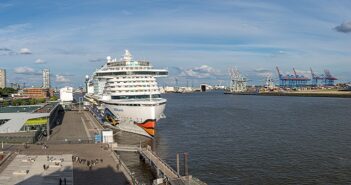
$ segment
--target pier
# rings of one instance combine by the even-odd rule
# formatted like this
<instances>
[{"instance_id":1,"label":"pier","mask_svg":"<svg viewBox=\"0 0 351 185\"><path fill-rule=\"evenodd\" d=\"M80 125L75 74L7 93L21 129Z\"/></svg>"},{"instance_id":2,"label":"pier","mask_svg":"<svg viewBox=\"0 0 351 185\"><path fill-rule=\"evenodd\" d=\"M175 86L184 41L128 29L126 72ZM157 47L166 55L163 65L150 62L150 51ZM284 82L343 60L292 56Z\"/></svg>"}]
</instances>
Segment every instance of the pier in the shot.
<instances>
[{"instance_id":1,"label":"pier","mask_svg":"<svg viewBox=\"0 0 351 185\"><path fill-rule=\"evenodd\" d=\"M181 176L179 173L179 160L177 163L177 171L176 171L156 154L151 148L148 144L148 146L144 148L140 146L139 147L135 146L130 146L124 145L118 146L113 147L113 150L121 152L135 152L139 153L140 159L141 160L146 163L156 171L156 180L154 180L154 184L159 184L182 185L205 185L207 184L203 182L198 179L191 176L192 175L185 174L185 176ZM138 184L137 182L134 184Z\"/></svg>"}]
</instances>

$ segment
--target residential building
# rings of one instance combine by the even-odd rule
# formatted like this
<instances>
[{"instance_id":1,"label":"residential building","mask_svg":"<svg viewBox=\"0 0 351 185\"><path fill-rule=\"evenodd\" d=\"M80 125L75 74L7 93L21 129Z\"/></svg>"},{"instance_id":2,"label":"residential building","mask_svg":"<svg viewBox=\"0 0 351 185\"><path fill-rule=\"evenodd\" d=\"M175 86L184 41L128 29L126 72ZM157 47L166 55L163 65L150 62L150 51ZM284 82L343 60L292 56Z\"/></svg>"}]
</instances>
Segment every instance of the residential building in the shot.
<instances>
[{"instance_id":1,"label":"residential building","mask_svg":"<svg viewBox=\"0 0 351 185\"><path fill-rule=\"evenodd\" d=\"M0 88L5 88L6 86L6 70L4 69L0 69Z\"/></svg>"},{"instance_id":2,"label":"residential building","mask_svg":"<svg viewBox=\"0 0 351 185\"><path fill-rule=\"evenodd\" d=\"M41 87L46 88L50 88L50 73L49 69L43 69L43 86Z\"/></svg>"}]
</instances>

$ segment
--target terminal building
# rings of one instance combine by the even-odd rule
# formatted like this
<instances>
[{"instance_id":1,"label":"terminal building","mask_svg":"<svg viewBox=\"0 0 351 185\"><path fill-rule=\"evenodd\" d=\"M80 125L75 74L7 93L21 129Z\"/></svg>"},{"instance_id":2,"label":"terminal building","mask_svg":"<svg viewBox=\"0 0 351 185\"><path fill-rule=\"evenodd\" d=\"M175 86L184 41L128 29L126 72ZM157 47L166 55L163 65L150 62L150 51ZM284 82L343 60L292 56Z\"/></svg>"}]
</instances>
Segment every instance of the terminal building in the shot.
<instances>
[{"instance_id":1,"label":"terminal building","mask_svg":"<svg viewBox=\"0 0 351 185\"><path fill-rule=\"evenodd\" d=\"M72 105L74 99L73 96L73 87L65 87L60 89L60 103L64 108L65 109L69 109Z\"/></svg>"},{"instance_id":2,"label":"terminal building","mask_svg":"<svg viewBox=\"0 0 351 185\"><path fill-rule=\"evenodd\" d=\"M57 102L53 102L48 104L38 105L22 106L18 106L0 107L0 141L6 142L10 142L25 143L23 142L31 143L35 142L38 138L39 135L47 133L47 130L49 130L58 124L61 120L61 114L63 114L61 105Z\"/></svg>"}]
</instances>

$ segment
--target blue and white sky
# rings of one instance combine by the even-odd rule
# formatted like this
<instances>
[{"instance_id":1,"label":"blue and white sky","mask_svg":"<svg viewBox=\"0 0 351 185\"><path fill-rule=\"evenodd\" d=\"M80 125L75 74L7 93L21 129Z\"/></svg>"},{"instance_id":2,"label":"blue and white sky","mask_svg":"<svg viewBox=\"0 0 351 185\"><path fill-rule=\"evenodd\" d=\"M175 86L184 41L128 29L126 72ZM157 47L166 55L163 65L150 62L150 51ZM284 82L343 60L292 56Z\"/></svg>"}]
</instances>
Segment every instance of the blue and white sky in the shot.
<instances>
[{"instance_id":1,"label":"blue and white sky","mask_svg":"<svg viewBox=\"0 0 351 185\"><path fill-rule=\"evenodd\" d=\"M129 1L107 0L56 1L38 0L27 1L19 0L0 0L0 68L6 68L8 75L8 83L15 82L37 86L41 85L40 69L51 68L53 86L60 87L66 85L78 86L83 84L85 75L90 74L105 62L106 55L119 58L125 49L129 49L136 59L149 59L155 67L168 68L171 74L168 78L159 80L166 85L173 85L177 77L180 83L200 83L204 82L219 83L227 83L228 68L235 66L257 84L262 83L261 78L268 73L274 73L275 66L279 66L284 73L290 73L294 66L299 73L307 75L310 66L318 73L322 73L324 69L328 69L343 82L351 81L351 0L296 0L292 1L272 0L261 1L249 0L154 0L141 0Z\"/></svg>"}]
</instances>

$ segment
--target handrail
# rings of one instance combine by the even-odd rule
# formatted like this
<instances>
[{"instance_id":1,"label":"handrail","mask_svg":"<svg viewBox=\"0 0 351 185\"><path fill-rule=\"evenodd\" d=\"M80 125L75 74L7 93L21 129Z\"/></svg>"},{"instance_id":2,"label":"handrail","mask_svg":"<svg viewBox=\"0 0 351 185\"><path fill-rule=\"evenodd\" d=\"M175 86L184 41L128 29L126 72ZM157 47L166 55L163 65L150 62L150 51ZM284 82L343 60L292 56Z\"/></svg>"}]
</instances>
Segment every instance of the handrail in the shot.
<instances>
[{"instance_id":1,"label":"handrail","mask_svg":"<svg viewBox=\"0 0 351 185\"><path fill-rule=\"evenodd\" d=\"M162 163L167 169L168 167L168 171L169 169L173 174L179 178L180 176L175 170L164 161L154 152L152 151L150 146L149 145L146 147L146 152L147 151L151 153L149 154L152 154L152 156ZM145 150L145 149L142 149L140 152L144 152L142 151Z\"/></svg>"},{"instance_id":2,"label":"handrail","mask_svg":"<svg viewBox=\"0 0 351 185\"><path fill-rule=\"evenodd\" d=\"M118 160L118 164L121 168L121 170L128 180L132 185L141 185L141 183L135 178L133 174L129 169L127 166L119 156L119 155L114 152L112 152L112 155Z\"/></svg>"}]
</instances>

